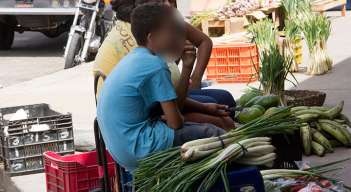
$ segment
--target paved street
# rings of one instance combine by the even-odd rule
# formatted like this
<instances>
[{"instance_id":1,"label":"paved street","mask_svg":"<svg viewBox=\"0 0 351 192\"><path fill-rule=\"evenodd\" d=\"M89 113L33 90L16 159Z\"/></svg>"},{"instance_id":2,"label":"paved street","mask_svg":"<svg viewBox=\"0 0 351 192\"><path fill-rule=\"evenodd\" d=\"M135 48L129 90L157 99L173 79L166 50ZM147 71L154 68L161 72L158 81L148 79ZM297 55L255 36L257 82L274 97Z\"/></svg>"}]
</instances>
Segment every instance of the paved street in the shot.
<instances>
[{"instance_id":1,"label":"paved street","mask_svg":"<svg viewBox=\"0 0 351 192\"><path fill-rule=\"evenodd\" d=\"M16 33L14 44L12 49L8 51L0 51L0 84L4 87L16 84L22 82L30 80L37 77L50 74L58 71L62 69L64 65L64 61L62 57L66 40L66 33L56 38L49 38L42 34L37 32L26 32L21 34Z\"/></svg>"},{"instance_id":2,"label":"paved street","mask_svg":"<svg viewBox=\"0 0 351 192\"><path fill-rule=\"evenodd\" d=\"M26 34L22 37L23 43L17 39L13 50L6 52L0 52L0 84L6 85L4 89L0 89L0 107L39 103L46 103L51 104L52 108L62 113L71 112L73 117L76 140L75 141L77 145L85 147L94 145L92 126L92 122L95 116L95 106L93 94L93 81L91 73L92 63L85 64L69 70L59 70L63 68L63 61L61 57L65 41L63 37L56 39L49 39L39 34ZM351 117L351 79L350 75L351 69L351 40L350 36L351 28L351 16L349 13L347 17L332 17L333 29L332 35L328 44L329 52L333 59L335 64L333 71L331 73L321 76L311 77L301 73L295 74L300 83L297 89L312 89L325 91L328 95L326 101L326 105L334 105L341 100L345 100L345 113ZM45 181L44 174L37 174L28 176L14 177L13 179L23 191L27 192L45 191ZM320 158L315 156L304 159L314 164L324 163L326 162L351 156L351 151L348 149L339 149L333 154L329 154L324 158ZM220 84L212 87L227 89L237 98L241 95L247 84ZM340 173L339 171L340 176L347 184L351 185L351 167L349 163ZM29 36L34 36L36 40L30 40ZM308 57L305 52L304 58ZM308 61L305 58L304 63Z\"/></svg>"}]
</instances>

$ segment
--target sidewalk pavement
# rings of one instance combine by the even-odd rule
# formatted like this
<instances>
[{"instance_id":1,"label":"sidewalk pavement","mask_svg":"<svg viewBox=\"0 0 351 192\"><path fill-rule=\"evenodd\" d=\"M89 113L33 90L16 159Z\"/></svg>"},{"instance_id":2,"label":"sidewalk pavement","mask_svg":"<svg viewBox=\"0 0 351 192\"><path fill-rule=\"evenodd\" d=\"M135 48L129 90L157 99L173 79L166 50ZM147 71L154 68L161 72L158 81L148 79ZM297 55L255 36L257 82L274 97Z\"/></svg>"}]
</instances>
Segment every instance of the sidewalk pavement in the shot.
<instances>
[{"instance_id":1,"label":"sidewalk pavement","mask_svg":"<svg viewBox=\"0 0 351 192\"><path fill-rule=\"evenodd\" d=\"M94 145L93 128L93 121L95 117L95 105L93 93L92 63L88 63L69 70L60 71L51 75L42 77L1 89L0 90L0 107L23 105L39 103L48 103L53 109L62 113L68 112L72 113L76 140L75 141L78 147L88 148ZM334 61L335 65L332 72L322 76L308 76L302 73L294 74L299 82L297 89L304 89L321 90L327 93L326 105L334 105L341 100L345 100L345 106L344 113L351 117L351 39L349 35L351 31L351 15L344 17L332 17L333 29L328 45L328 50ZM16 177L12 178L23 191L45 191L45 183L43 174ZM314 164L319 164L351 156L351 151L347 149L338 149L335 153L329 154L323 158L313 156L304 159ZM216 84L210 88L220 88L229 90L237 99L241 94L246 87L246 84ZM349 165L340 172L340 176L347 184L351 185L351 166ZM309 58L305 48L304 58ZM287 84L288 88L293 86ZM306 59L303 63L308 63ZM335 13L339 15L339 12Z\"/></svg>"}]
</instances>

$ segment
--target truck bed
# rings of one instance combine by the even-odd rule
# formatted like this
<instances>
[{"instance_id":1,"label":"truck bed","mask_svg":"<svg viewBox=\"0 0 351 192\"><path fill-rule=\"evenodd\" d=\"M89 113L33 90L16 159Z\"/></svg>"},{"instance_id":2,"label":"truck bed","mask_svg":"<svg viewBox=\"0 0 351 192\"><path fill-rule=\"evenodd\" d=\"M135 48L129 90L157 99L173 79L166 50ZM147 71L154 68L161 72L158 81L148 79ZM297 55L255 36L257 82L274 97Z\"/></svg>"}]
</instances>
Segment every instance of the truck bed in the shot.
<instances>
[{"instance_id":1,"label":"truck bed","mask_svg":"<svg viewBox=\"0 0 351 192\"><path fill-rule=\"evenodd\" d=\"M33 0L33 6L31 7L16 7L16 1L14 0L0 0L0 15L74 15L75 11L75 0L69 0L70 2L69 6L65 7L62 6L64 5L59 5L54 7L52 3L54 1L52 0ZM56 0L59 2L63 2L65 0Z\"/></svg>"}]
</instances>

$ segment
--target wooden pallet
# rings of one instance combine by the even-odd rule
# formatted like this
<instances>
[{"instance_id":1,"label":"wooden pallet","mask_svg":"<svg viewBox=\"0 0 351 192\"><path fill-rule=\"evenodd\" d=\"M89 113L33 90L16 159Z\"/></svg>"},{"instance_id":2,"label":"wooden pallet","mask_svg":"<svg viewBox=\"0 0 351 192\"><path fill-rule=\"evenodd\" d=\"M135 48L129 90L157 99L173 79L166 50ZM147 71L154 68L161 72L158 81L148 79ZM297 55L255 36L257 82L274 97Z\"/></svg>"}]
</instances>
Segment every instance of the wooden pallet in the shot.
<instances>
[{"instance_id":1,"label":"wooden pallet","mask_svg":"<svg viewBox=\"0 0 351 192\"><path fill-rule=\"evenodd\" d=\"M341 7L341 14L342 16L346 16L346 0L321 0L314 2L312 5L312 10L316 12L318 12L322 14L326 11L332 9L332 8Z\"/></svg>"},{"instance_id":2,"label":"wooden pallet","mask_svg":"<svg viewBox=\"0 0 351 192\"><path fill-rule=\"evenodd\" d=\"M231 23L229 19L224 19L226 20L206 20L202 21L202 31L207 35L209 35L209 32L210 28L224 28L224 34L230 34Z\"/></svg>"}]
</instances>

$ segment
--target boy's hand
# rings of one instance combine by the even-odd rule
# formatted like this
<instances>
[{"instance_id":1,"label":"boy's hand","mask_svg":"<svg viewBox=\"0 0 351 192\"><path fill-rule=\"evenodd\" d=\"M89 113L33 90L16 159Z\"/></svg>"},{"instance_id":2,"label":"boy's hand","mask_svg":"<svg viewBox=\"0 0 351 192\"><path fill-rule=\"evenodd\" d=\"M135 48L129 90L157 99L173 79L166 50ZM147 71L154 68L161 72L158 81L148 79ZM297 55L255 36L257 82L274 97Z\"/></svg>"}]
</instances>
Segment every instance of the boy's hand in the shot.
<instances>
[{"instance_id":1,"label":"boy's hand","mask_svg":"<svg viewBox=\"0 0 351 192\"><path fill-rule=\"evenodd\" d=\"M212 115L219 116L228 116L231 114L225 109L228 109L228 106L224 105L221 105L213 103L207 103L205 104L204 104L206 109L205 109L207 113Z\"/></svg>"},{"instance_id":2,"label":"boy's hand","mask_svg":"<svg viewBox=\"0 0 351 192\"><path fill-rule=\"evenodd\" d=\"M193 68L194 63L196 59L196 50L194 46L188 42L185 45L182 57L181 58L183 62L183 67L187 68L192 70Z\"/></svg>"}]
</instances>

